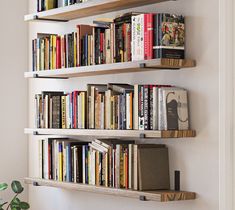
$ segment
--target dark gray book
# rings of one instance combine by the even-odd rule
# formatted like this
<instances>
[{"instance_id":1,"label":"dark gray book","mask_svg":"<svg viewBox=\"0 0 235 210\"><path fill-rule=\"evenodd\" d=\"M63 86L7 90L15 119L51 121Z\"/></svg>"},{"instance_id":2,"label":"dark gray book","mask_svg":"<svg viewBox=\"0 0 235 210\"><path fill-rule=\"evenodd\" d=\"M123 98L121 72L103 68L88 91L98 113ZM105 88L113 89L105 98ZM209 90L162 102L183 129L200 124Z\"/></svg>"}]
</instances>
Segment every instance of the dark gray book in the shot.
<instances>
[{"instance_id":1,"label":"dark gray book","mask_svg":"<svg viewBox=\"0 0 235 210\"><path fill-rule=\"evenodd\" d=\"M170 188L169 166L168 148L163 146L156 147L158 146L153 147L149 146L150 147L138 147L138 169L139 189L140 191L151 190L169 190Z\"/></svg>"}]
</instances>

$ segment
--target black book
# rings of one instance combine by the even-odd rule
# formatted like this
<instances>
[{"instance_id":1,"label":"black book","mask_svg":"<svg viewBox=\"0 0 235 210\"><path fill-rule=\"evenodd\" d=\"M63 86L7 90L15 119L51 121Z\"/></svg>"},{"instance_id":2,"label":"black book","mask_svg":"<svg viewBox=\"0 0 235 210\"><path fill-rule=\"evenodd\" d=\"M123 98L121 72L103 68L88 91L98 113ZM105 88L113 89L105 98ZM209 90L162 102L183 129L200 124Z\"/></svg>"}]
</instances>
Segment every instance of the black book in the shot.
<instances>
[{"instance_id":1,"label":"black book","mask_svg":"<svg viewBox=\"0 0 235 210\"><path fill-rule=\"evenodd\" d=\"M144 130L148 130L150 129L149 116L149 98L150 100L149 93L149 87L148 85L144 85Z\"/></svg>"},{"instance_id":2,"label":"black book","mask_svg":"<svg viewBox=\"0 0 235 210\"><path fill-rule=\"evenodd\" d=\"M43 91L42 94L42 99L44 99L47 94L48 96L48 101L49 99L48 108L48 128L53 128L57 129L62 127L61 110L61 96L65 95L64 94L64 92L48 91ZM52 113L50 113L51 107L52 109ZM52 104L50 103L52 100Z\"/></svg>"},{"instance_id":3,"label":"black book","mask_svg":"<svg viewBox=\"0 0 235 210\"><path fill-rule=\"evenodd\" d=\"M74 67L74 51L73 34L68 34L68 67Z\"/></svg>"}]
</instances>

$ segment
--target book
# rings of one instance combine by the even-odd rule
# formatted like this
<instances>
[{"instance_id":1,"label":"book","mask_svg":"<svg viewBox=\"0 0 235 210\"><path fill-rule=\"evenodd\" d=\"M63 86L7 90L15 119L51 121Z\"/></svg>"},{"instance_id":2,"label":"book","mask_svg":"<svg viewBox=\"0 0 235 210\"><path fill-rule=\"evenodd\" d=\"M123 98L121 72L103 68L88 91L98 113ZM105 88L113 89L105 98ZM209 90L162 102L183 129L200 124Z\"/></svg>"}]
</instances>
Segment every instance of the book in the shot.
<instances>
[{"instance_id":1,"label":"book","mask_svg":"<svg viewBox=\"0 0 235 210\"><path fill-rule=\"evenodd\" d=\"M154 44L153 48L154 54L153 58L159 58L180 59L184 59L185 55L184 49L185 37L185 20L184 16L166 13L160 13L155 15L154 20Z\"/></svg>"},{"instance_id":2,"label":"book","mask_svg":"<svg viewBox=\"0 0 235 210\"><path fill-rule=\"evenodd\" d=\"M138 152L137 156L138 160L138 172L139 188L137 188L141 191L148 190L169 190L170 188L169 164L168 150L165 146L161 145L143 145L138 147Z\"/></svg>"}]
</instances>

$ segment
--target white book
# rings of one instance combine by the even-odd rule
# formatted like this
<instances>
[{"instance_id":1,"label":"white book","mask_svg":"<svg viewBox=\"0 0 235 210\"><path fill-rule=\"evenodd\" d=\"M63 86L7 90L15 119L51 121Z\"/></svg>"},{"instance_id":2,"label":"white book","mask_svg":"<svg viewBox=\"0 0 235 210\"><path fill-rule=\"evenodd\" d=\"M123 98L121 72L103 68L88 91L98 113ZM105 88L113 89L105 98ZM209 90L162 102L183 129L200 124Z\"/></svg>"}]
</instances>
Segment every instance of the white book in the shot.
<instances>
[{"instance_id":1,"label":"white book","mask_svg":"<svg viewBox=\"0 0 235 210\"><path fill-rule=\"evenodd\" d=\"M188 108L188 104L187 91L183 89L179 88L163 88L163 100L164 128L166 130L185 130L189 129L189 123Z\"/></svg>"},{"instance_id":2,"label":"white book","mask_svg":"<svg viewBox=\"0 0 235 210\"><path fill-rule=\"evenodd\" d=\"M91 172L92 180L91 184L94 185L96 184L96 167L95 169L96 163L96 151L94 150L92 150L92 160L91 158L92 164L91 162L92 167Z\"/></svg>"},{"instance_id":3,"label":"white book","mask_svg":"<svg viewBox=\"0 0 235 210\"><path fill-rule=\"evenodd\" d=\"M159 88L158 91L158 130L164 130L165 124L164 126L164 122L166 122L165 116L163 112L164 112L163 105L163 93L162 88Z\"/></svg>"},{"instance_id":4,"label":"white book","mask_svg":"<svg viewBox=\"0 0 235 210\"><path fill-rule=\"evenodd\" d=\"M84 93L80 93L79 100L79 105L80 103L79 110L79 114L80 112L79 119L79 123L80 121L79 126L80 129L85 128L85 122L83 122L83 120L84 116L83 116L85 112L85 109L83 113L84 106L83 108L83 100L85 100Z\"/></svg>"},{"instance_id":5,"label":"white book","mask_svg":"<svg viewBox=\"0 0 235 210\"><path fill-rule=\"evenodd\" d=\"M47 95L45 95L44 102L44 127L47 128L48 128L48 119L49 115L48 117L49 112L48 114L49 104L49 96Z\"/></svg>"},{"instance_id":6,"label":"white book","mask_svg":"<svg viewBox=\"0 0 235 210\"><path fill-rule=\"evenodd\" d=\"M112 152L112 167L113 165L112 170L112 174L113 174L112 178L112 182L113 186L111 187L116 187L116 168L115 170L116 164L115 165L116 161L116 149L113 149Z\"/></svg>"},{"instance_id":7,"label":"white book","mask_svg":"<svg viewBox=\"0 0 235 210\"><path fill-rule=\"evenodd\" d=\"M138 112L138 89L139 85L134 85L134 104L133 108L134 110L133 114L134 113L133 115L134 129L134 130L138 130L139 129L139 125Z\"/></svg>"},{"instance_id":8,"label":"white book","mask_svg":"<svg viewBox=\"0 0 235 210\"><path fill-rule=\"evenodd\" d=\"M128 188L131 189L133 189L133 144L129 144L128 147L129 147L128 162L129 165L128 166L129 169L128 174L128 180L129 184Z\"/></svg>"},{"instance_id":9,"label":"white book","mask_svg":"<svg viewBox=\"0 0 235 210\"><path fill-rule=\"evenodd\" d=\"M116 188L120 188L120 145L116 145L116 156L115 161L116 165L115 170L115 186Z\"/></svg>"},{"instance_id":10,"label":"white book","mask_svg":"<svg viewBox=\"0 0 235 210\"><path fill-rule=\"evenodd\" d=\"M81 127L81 106L82 106L81 102L80 98L81 100L81 97L78 93L77 98L77 128L80 129Z\"/></svg>"},{"instance_id":11,"label":"white book","mask_svg":"<svg viewBox=\"0 0 235 210\"><path fill-rule=\"evenodd\" d=\"M144 14L139 14L141 15L133 16L132 19L132 61L144 60Z\"/></svg>"},{"instance_id":12,"label":"white book","mask_svg":"<svg viewBox=\"0 0 235 210\"><path fill-rule=\"evenodd\" d=\"M105 32L105 38L106 54L105 58L106 60L106 64L112 63L111 62L111 29L106 29Z\"/></svg>"},{"instance_id":13,"label":"white book","mask_svg":"<svg viewBox=\"0 0 235 210\"><path fill-rule=\"evenodd\" d=\"M53 172L53 176L54 180L57 180L57 165L58 167L57 163L58 161L57 150L57 140L53 140L52 145L52 162L53 168L52 166Z\"/></svg>"},{"instance_id":14,"label":"white book","mask_svg":"<svg viewBox=\"0 0 235 210\"><path fill-rule=\"evenodd\" d=\"M91 88L91 99L90 104L91 108L90 110L91 116L91 120L90 129L94 129L95 127L95 88L93 85Z\"/></svg>"},{"instance_id":15,"label":"white book","mask_svg":"<svg viewBox=\"0 0 235 210\"><path fill-rule=\"evenodd\" d=\"M62 7L67 5L64 5L64 0L58 0L58 7Z\"/></svg>"},{"instance_id":16,"label":"white book","mask_svg":"<svg viewBox=\"0 0 235 210\"><path fill-rule=\"evenodd\" d=\"M133 157L133 188L134 190L138 190L138 145L133 145L133 154L134 152Z\"/></svg>"},{"instance_id":17,"label":"white book","mask_svg":"<svg viewBox=\"0 0 235 210\"><path fill-rule=\"evenodd\" d=\"M107 90L105 93L105 129L111 129L111 90Z\"/></svg>"},{"instance_id":18,"label":"white book","mask_svg":"<svg viewBox=\"0 0 235 210\"><path fill-rule=\"evenodd\" d=\"M103 102L101 104L101 110L100 114L101 116L100 115L101 123L101 129L105 129L105 103L103 99Z\"/></svg>"},{"instance_id":19,"label":"white book","mask_svg":"<svg viewBox=\"0 0 235 210\"><path fill-rule=\"evenodd\" d=\"M83 173L82 176L83 184L86 184L86 147L84 144L82 147L82 163L83 171L82 169Z\"/></svg>"},{"instance_id":20,"label":"white book","mask_svg":"<svg viewBox=\"0 0 235 210\"><path fill-rule=\"evenodd\" d=\"M45 179L49 179L49 175L48 164L48 139L44 139L46 140L43 140L43 178Z\"/></svg>"},{"instance_id":21,"label":"white book","mask_svg":"<svg viewBox=\"0 0 235 210\"><path fill-rule=\"evenodd\" d=\"M126 128L127 130L131 129L130 124L131 123L130 120L130 95L128 92L126 95Z\"/></svg>"},{"instance_id":22,"label":"white book","mask_svg":"<svg viewBox=\"0 0 235 210\"><path fill-rule=\"evenodd\" d=\"M40 154L38 155L39 159L39 178L43 179L41 178L43 178L43 173L42 175L43 169L42 170L43 164L43 147L42 149L43 145L42 147L43 143L42 145L42 140L40 140L38 141L39 147L38 146L39 150L38 153Z\"/></svg>"}]
</instances>

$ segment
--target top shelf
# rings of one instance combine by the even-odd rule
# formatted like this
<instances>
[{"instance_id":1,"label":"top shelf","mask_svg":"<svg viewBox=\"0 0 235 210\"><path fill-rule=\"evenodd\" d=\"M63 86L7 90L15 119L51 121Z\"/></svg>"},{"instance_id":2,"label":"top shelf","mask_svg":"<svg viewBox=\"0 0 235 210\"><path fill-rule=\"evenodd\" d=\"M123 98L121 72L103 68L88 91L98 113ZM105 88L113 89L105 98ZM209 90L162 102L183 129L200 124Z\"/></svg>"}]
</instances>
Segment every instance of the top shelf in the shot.
<instances>
[{"instance_id":1,"label":"top shelf","mask_svg":"<svg viewBox=\"0 0 235 210\"><path fill-rule=\"evenodd\" d=\"M125 9L141 6L151 4L168 1L173 1L171 0L144 0L146 1L140 0L89 0L89 1L82 3L72 5L49 10L32 14L26 15L25 14L24 20L27 21L41 20L52 21L62 21L66 22L74 19L92 16L120 10Z\"/></svg>"}]
</instances>

